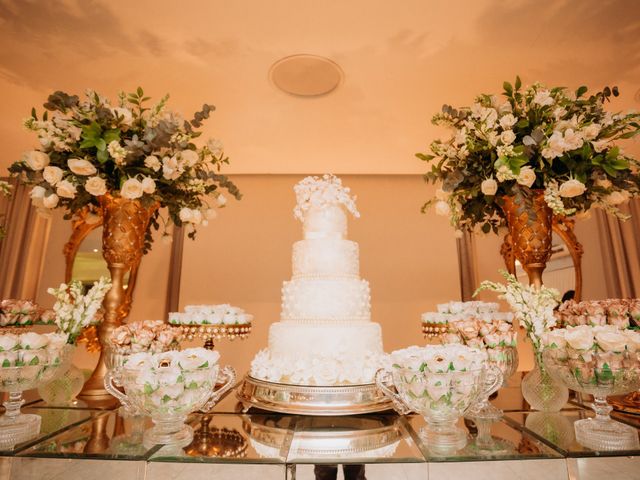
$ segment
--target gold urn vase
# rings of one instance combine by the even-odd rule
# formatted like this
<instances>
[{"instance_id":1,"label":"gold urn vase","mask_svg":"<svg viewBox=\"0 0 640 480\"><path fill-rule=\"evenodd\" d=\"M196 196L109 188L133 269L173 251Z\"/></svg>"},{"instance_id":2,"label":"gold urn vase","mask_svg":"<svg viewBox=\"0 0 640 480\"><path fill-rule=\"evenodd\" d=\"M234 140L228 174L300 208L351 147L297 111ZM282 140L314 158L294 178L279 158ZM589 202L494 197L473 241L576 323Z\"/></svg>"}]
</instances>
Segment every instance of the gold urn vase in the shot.
<instances>
[{"instance_id":1,"label":"gold urn vase","mask_svg":"<svg viewBox=\"0 0 640 480\"><path fill-rule=\"evenodd\" d=\"M542 284L542 274L551 255L553 223L553 212L546 203L543 190L522 189L512 196L503 197L503 206L508 230L502 253L509 265L509 258L518 260L527 274L530 284L540 288Z\"/></svg>"},{"instance_id":2,"label":"gold urn vase","mask_svg":"<svg viewBox=\"0 0 640 480\"><path fill-rule=\"evenodd\" d=\"M104 389L104 377L107 369L104 361L106 340L114 329L120 326L129 313L133 296L124 294L134 288L132 272L137 271L143 254L146 232L152 217L159 207L158 202L146 207L137 199L131 200L107 194L99 198L103 224L103 255L111 276L112 287L103 299L104 318L98 328L98 337L102 347L99 360L93 374L87 381L80 396L89 401L112 400L111 395ZM132 281L125 287L125 279L128 273Z\"/></svg>"}]
</instances>

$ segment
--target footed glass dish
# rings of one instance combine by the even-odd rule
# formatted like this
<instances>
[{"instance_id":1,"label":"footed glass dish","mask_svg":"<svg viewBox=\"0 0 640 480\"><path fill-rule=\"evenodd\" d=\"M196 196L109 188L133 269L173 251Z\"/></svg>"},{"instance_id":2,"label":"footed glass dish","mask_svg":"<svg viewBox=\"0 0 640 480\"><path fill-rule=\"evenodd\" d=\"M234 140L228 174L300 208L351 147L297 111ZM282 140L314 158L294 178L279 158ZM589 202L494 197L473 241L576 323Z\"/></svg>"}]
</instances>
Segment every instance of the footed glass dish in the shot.
<instances>
[{"instance_id":1,"label":"footed glass dish","mask_svg":"<svg viewBox=\"0 0 640 480\"><path fill-rule=\"evenodd\" d=\"M570 389L581 393L593 395L594 399L592 407L596 414L594 418L578 420L574 424L576 439L580 444L593 450L631 450L640 448L637 429L611 419L610 414L613 408L607 404L606 396L626 394L640 388L640 363L636 353L625 352L591 352L570 355L563 349L549 348L543 352L544 364L551 375Z\"/></svg>"},{"instance_id":2,"label":"footed glass dish","mask_svg":"<svg viewBox=\"0 0 640 480\"><path fill-rule=\"evenodd\" d=\"M39 415L21 413L21 407L24 402L22 395L23 391L33 389L56 378L69 369L74 347L70 345L66 345L54 353L50 352L43 353L43 359L38 358L37 363L33 361L24 366L0 367L0 392L8 392L8 398L3 404L6 412L0 418L0 449L11 449L17 444L35 438L40 432L41 419Z\"/></svg>"}]
</instances>

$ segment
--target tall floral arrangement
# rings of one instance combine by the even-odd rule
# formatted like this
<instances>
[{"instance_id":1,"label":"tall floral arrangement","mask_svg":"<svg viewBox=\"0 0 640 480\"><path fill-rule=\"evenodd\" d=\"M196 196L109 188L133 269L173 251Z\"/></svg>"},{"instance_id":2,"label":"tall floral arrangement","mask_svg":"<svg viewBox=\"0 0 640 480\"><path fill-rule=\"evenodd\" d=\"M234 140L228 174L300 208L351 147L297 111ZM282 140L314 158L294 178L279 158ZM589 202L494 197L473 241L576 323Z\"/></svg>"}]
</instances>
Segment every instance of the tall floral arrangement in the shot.
<instances>
[{"instance_id":1,"label":"tall floral arrangement","mask_svg":"<svg viewBox=\"0 0 640 480\"><path fill-rule=\"evenodd\" d=\"M452 133L449 139L432 141L429 153L417 153L419 158L432 164L425 176L426 182L443 183L435 198L424 204L423 211L434 203L437 214L450 216L452 225L459 230L473 231L476 227L487 233L496 230L505 223L501 197L521 193L526 197L532 195L531 189L543 190L546 203L556 215L570 216L597 206L623 219L618 206L640 192L640 163L624 152L615 142L636 136L640 131L640 113L612 113L604 109L605 102L619 94L618 89L608 87L589 96L584 85L573 91L560 87L549 88L539 83L523 88L519 76L514 83L504 82L502 96L480 94L473 105L456 109L446 104L431 120L436 125L448 127Z\"/></svg>"},{"instance_id":2,"label":"tall floral arrangement","mask_svg":"<svg viewBox=\"0 0 640 480\"><path fill-rule=\"evenodd\" d=\"M99 313L104 297L111 287L111 282L102 276L85 294L82 282L73 280L69 285L63 283L57 288L49 288L48 293L54 296L56 301L53 307L55 315L55 322L61 332L68 336L68 343L75 344L78 337L84 328L94 325L100 321Z\"/></svg>"},{"instance_id":3,"label":"tall floral arrangement","mask_svg":"<svg viewBox=\"0 0 640 480\"><path fill-rule=\"evenodd\" d=\"M496 292L508 303L520 325L525 328L527 334L533 345L537 360L541 361L541 357L543 344L542 340L544 335L556 326L557 320L553 310L558 306L560 298L559 292L555 289L543 286L539 288L531 285L525 285L519 282L515 276L504 271L499 271L507 282L505 284L488 281L483 281L474 295L484 290L488 290Z\"/></svg>"},{"instance_id":4,"label":"tall floral arrangement","mask_svg":"<svg viewBox=\"0 0 640 480\"><path fill-rule=\"evenodd\" d=\"M134 93L121 93L115 103L89 89L83 102L78 96L58 91L48 97L43 114L40 118L34 108L25 123L26 128L38 135L39 148L28 152L10 167L10 172L32 187L31 197L35 206L44 211L58 207L66 208L68 219L86 209L98 213L99 197L107 194L141 202L145 208L157 203L168 210L168 221L164 223L164 233L170 223L187 226L190 238L194 238L196 225L206 225L216 214L215 207L225 206L226 198L220 191L224 189L239 200L241 196L239 190L227 177L219 173L222 166L229 163L220 140L212 139L197 147L195 140L203 133L198 130L214 110L214 106L206 104L189 120L166 108L168 95L152 106L140 87ZM160 228L159 213L155 212L147 232L147 242L151 241L151 230Z\"/></svg>"}]
</instances>

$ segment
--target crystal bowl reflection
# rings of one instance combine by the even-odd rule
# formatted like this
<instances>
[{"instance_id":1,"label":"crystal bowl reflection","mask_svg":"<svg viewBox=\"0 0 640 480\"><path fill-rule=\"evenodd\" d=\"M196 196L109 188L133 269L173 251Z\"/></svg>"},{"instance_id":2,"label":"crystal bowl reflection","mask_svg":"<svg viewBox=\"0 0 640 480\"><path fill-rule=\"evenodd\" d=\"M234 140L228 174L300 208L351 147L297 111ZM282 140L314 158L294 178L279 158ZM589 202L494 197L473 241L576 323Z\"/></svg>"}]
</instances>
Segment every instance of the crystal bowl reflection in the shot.
<instances>
[{"instance_id":1,"label":"crystal bowl reflection","mask_svg":"<svg viewBox=\"0 0 640 480\"><path fill-rule=\"evenodd\" d=\"M607 404L606 396L625 394L640 388L640 365L638 354L627 351L619 352L609 352L591 351L583 352L569 351L563 348L547 348L543 354L544 365L551 375L570 389L585 394L593 395L594 399L592 407L596 414L594 418L580 420L574 423L576 439L580 444L594 450L628 450L640 448L636 429L610 419L612 407Z\"/></svg>"}]
</instances>

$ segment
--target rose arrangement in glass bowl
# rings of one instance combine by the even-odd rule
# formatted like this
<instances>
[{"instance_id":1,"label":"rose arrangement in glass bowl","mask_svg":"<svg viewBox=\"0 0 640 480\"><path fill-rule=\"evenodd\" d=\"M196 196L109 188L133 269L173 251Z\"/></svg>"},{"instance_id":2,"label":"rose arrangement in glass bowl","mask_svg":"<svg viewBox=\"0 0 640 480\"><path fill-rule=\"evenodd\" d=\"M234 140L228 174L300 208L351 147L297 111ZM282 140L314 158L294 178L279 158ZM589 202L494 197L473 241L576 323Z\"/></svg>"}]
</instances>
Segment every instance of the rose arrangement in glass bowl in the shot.
<instances>
[{"instance_id":1,"label":"rose arrangement in glass bowl","mask_svg":"<svg viewBox=\"0 0 640 480\"><path fill-rule=\"evenodd\" d=\"M628 328L631 326L640 326L640 299L606 299L604 300L593 300L577 302L570 300L561 304L555 314L560 325L566 326L589 325L613 325L619 328Z\"/></svg>"},{"instance_id":2,"label":"rose arrangement in glass bowl","mask_svg":"<svg viewBox=\"0 0 640 480\"><path fill-rule=\"evenodd\" d=\"M8 399L4 402L5 412L0 419L0 448L10 448L19 443L30 439L36 436L40 430L41 419L39 415L21 413L20 408L24 402L22 395L23 391L33 389L53 379L67 370L71 361L74 346L67 344L67 335L58 333L42 334L28 332L21 335L5 334L0 335L0 392L8 392Z\"/></svg>"},{"instance_id":3,"label":"rose arrangement in glass bowl","mask_svg":"<svg viewBox=\"0 0 640 480\"><path fill-rule=\"evenodd\" d=\"M184 423L189 413L199 410L210 410L220 397L235 384L236 374L232 367L218 368L219 353L202 348L192 348L181 351L171 351L160 353L137 353L128 357L119 374L124 393L117 388L113 371L109 371L105 378L105 388L124 405L151 417L155 426L144 433L144 446L152 446L158 444L187 445L193 440L193 429ZM215 388L217 383L223 384L217 391Z\"/></svg>"},{"instance_id":4,"label":"rose arrangement in glass bowl","mask_svg":"<svg viewBox=\"0 0 640 480\"><path fill-rule=\"evenodd\" d=\"M578 392L593 395L594 399L592 407L596 414L595 418L583 419L574 423L576 439L580 444L594 450L630 450L640 448L636 429L610 419L612 407L608 405L606 397L610 395L620 395L636 390L640 387L640 332L620 329L612 325L598 326L581 325L551 331L542 338L546 347L543 353L543 360L550 374L569 388Z\"/></svg>"},{"instance_id":5,"label":"rose arrangement in glass bowl","mask_svg":"<svg viewBox=\"0 0 640 480\"><path fill-rule=\"evenodd\" d=\"M413 346L390 354L390 367L378 371L376 375L376 384L393 402L395 408L402 414L414 411L422 415L427 423L424 436L429 448L439 453L450 453L464 447L466 443L466 433L456 426L456 422L477 399L496 388L502 381L502 374L498 368L486 362L487 356L484 351L461 345L428 345L424 347ZM395 386L397 393L392 390L391 386Z\"/></svg>"}]
</instances>

